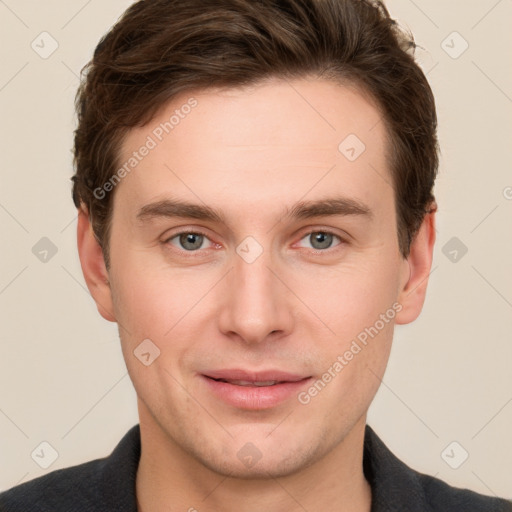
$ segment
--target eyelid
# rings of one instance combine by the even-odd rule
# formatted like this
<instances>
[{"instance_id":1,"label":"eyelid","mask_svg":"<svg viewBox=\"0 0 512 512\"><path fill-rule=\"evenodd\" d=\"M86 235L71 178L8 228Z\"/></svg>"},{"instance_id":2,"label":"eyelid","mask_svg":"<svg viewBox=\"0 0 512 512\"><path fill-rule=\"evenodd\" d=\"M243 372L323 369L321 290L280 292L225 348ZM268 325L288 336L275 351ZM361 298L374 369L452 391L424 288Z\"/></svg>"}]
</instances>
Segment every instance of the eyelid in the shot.
<instances>
[{"instance_id":1,"label":"eyelid","mask_svg":"<svg viewBox=\"0 0 512 512\"><path fill-rule=\"evenodd\" d=\"M185 229L185 230L174 232L170 234L169 233L165 234L164 242L167 242L172 239L175 238L180 235L185 234L194 234L201 235L209 239L210 239L209 235L199 229Z\"/></svg>"}]
</instances>

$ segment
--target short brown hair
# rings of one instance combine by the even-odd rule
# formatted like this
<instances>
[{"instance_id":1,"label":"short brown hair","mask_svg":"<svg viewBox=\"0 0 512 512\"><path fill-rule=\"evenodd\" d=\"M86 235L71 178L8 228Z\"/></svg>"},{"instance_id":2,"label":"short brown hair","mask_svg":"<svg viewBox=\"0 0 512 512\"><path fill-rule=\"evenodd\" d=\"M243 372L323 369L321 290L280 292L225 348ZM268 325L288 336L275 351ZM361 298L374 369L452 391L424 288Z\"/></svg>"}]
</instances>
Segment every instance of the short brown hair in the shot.
<instances>
[{"instance_id":1,"label":"short brown hair","mask_svg":"<svg viewBox=\"0 0 512 512\"><path fill-rule=\"evenodd\" d=\"M74 142L73 200L77 208L87 207L95 235L102 248L106 264L109 269L109 239L113 191L100 199L93 192L102 186L116 173L122 141L131 128L147 124L166 103L187 90L252 85L269 78L321 77L354 85L372 97L382 113L388 139L387 160L394 185L399 247L404 258L408 256L411 243L425 215L434 202L433 188L438 166L437 118L433 94L426 78L413 56L415 47L413 37L400 29L382 2L369 0L142 0L133 4L99 43L91 61L85 66L76 99L78 122Z\"/></svg>"}]
</instances>

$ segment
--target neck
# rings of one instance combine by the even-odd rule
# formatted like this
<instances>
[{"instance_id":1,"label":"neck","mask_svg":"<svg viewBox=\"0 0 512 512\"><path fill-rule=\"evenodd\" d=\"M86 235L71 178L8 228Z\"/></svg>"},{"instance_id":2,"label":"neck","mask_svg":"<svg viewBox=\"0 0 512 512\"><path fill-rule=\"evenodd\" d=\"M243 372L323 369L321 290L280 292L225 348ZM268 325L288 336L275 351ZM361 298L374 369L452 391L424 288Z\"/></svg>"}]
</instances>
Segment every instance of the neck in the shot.
<instances>
[{"instance_id":1,"label":"neck","mask_svg":"<svg viewBox=\"0 0 512 512\"><path fill-rule=\"evenodd\" d=\"M317 510L343 512L371 512L371 487L364 477L362 461L366 416L362 417L345 438L323 458L296 473L279 478L253 479L234 478L214 472L184 450L168 437L147 412L140 419L141 443L142 450L136 480L136 489L138 512L162 512L170 510L181 510L191 512L214 512L218 510L244 512L251 512L256 509L271 512L299 512Z\"/></svg>"}]
</instances>

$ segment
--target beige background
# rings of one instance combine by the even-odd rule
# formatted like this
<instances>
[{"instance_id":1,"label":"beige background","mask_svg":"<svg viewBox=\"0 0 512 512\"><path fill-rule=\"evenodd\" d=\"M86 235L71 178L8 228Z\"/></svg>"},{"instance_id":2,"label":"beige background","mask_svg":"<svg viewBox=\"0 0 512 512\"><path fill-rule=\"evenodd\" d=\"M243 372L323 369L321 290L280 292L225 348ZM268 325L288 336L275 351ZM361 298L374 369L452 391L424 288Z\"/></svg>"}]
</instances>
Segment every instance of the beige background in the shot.
<instances>
[{"instance_id":1,"label":"beige background","mask_svg":"<svg viewBox=\"0 0 512 512\"><path fill-rule=\"evenodd\" d=\"M391 359L381 387L370 410L368 422L399 458L419 471L432 474L456 486L467 487L486 494L512 498L512 373L509 366L512 359L512 174L510 168L512 148L512 77L510 72L512 1L395 0L387 2L393 16L412 30L419 45L418 58L436 94L439 115L442 162L436 190L439 205L437 245L427 300L422 316L412 325L397 328ZM0 70L1 144L0 222L2 227L0 286L1 338L0 377L0 489L5 489L50 471L107 455L137 418L135 394L123 363L116 327L100 318L82 277L76 247L76 215L70 194L72 132L74 128L73 100L81 67L88 61L98 40L131 2L127 0L46 0L0 0L1 66ZM45 471L30 456L46 440L58 453L58 459ZM45 264L31 250L43 237L49 238L58 250ZM31 48L34 39L40 52L51 50L52 40L40 32L47 31L59 46L46 60ZM469 251L453 263L453 237ZM459 462L463 448L470 457L456 470L444 461ZM461 445L445 458L440 454L453 440Z\"/></svg>"}]
</instances>

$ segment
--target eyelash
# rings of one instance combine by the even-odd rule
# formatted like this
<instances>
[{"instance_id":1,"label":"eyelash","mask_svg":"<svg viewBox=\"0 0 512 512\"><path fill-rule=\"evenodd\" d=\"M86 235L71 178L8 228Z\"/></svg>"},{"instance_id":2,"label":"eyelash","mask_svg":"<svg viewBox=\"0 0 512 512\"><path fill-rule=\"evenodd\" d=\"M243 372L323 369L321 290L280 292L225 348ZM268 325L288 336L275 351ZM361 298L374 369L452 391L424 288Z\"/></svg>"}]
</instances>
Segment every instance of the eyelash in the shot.
<instances>
[{"instance_id":1,"label":"eyelash","mask_svg":"<svg viewBox=\"0 0 512 512\"><path fill-rule=\"evenodd\" d=\"M332 247L325 249L310 249L308 250L316 255L322 253L330 253L336 250L342 246L347 244L348 242L338 234L328 229L312 229L302 235L299 241L301 241L305 238L315 233L319 233L331 235L339 240L338 244ZM163 241L164 245L171 245L170 241L182 235L189 234L200 235L212 242L207 234L199 229L197 230L186 230L175 233ZM187 253L187 257L194 257L200 254L203 250L188 251L184 249L172 248L181 253Z\"/></svg>"}]
</instances>

